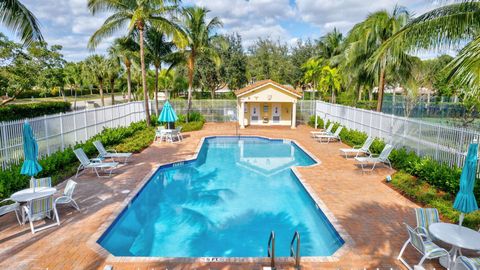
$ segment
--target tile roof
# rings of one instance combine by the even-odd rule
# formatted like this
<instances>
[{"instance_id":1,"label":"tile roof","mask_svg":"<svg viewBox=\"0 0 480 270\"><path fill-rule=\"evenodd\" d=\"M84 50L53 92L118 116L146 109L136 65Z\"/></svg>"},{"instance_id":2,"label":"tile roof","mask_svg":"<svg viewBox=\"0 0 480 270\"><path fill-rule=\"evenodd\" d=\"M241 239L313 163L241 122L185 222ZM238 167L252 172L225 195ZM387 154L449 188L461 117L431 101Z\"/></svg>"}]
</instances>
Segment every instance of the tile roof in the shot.
<instances>
[{"instance_id":1,"label":"tile roof","mask_svg":"<svg viewBox=\"0 0 480 270\"><path fill-rule=\"evenodd\" d=\"M260 87L264 85L271 84L280 88L297 96L301 97L301 93L293 88L293 87L283 85L276 82L272 80L268 79L269 80L264 80L258 81L245 87L235 91L235 93L237 97L242 95L256 88Z\"/></svg>"}]
</instances>

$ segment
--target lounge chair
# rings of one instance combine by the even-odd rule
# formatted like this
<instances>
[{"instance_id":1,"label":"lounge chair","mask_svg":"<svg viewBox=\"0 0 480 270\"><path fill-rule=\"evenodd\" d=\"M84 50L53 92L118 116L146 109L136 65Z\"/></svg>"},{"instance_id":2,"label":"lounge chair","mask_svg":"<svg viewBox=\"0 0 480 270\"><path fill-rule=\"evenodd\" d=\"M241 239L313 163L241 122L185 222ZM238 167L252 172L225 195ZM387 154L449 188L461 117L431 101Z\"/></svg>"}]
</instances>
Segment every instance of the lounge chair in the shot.
<instances>
[{"instance_id":1,"label":"lounge chair","mask_svg":"<svg viewBox=\"0 0 480 270\"><path fill-rule=\"evenodd\" d=\"M432 241L423 239L427 236L418 232L413 229L407 224L405 224L409 235L409 239L405 243L402 248L397 258L399 260L410 270L414 269L402 258L402 256L408 244L410 244L419 252L423 255L421 259L417 265L420 269L424 269L422 267L423 262L427 259L434 259L442 257L447 255L448 261L449 266L451 261L449 252L433 243Z\"/></svg>"},{"instance_id":2,"label":"lounge chair","mask_svg":"<svg viewBox=\"0 0 480 270\"><path fill-rule=\"evenodd\" d=\"M369 136L366 140L362 146L355 146L352 148L343 148L339 150L345 155L345 158L348 158L348 155L355 154L355 157L357 157L361 154L369 155L371 154L369 150L370 147L374 140L374 138Z\"/></svg>"},{"instance_id":3,"label":"lounge chair","mask_svg":"<svg viewBox=\"0 0 480 270\"><path fill-rule=\"evenodd\" d=\"M109 175L107 176L111 176L113 170L117 167L119 163L117 162L112 162L106 163L102 162L102 160L98 158L93 159L89 159L81 148L79 148L74 150L75 155L76 155L80 162L81 163L77 169L76 178L77 178L81 169L85 169L90 168L96 172L97 176L97 177L101 177L98 172L98 168L104 170L109 169Z\"/></svg>"},{"instance_id":4,"label":"lounge chair","mask_svg":"<svg viewBox=\"0 0 480 270\"><path fill-rule=\"evenodd\" d=\"M15 212L15 213L17 220L21 226L22 223L19 216L20 204L17 202L16 202L9 198L8 198L1 201L0 200L0 204L3 204L9 201L10 201L13 203L2 206L0 206L0 216L2 216L8 213Z\"/></svg>"},{"instance_id":5,"label":"lounge chair","mask_svg":"<svg viewBox=\"0 0 480 270\"><path fill-rule=\"evenodd\" d=\"M393 149L393 146L389 144L386 144L380 155L375 155L373 154L367 157L355 157L355 160L359 162L363 171L365 171L365 167L364 166L370 163L374 163L370 171L373 171L375 168L377 163L385 163L389 165L390 169L392 169L391 163L388 158L391 153Z\"/></svg>"},{"instance_id":6,"label":"lounge chair","mask_svg":"<svg viewBox=\"0 0 480 270\"><path fill-rule=\"evenodd\" d=\"M177 136L180 141L183 140L183 136L181 132L183 127L181 126L180 126L176 129L177 133Z\"/></svg>"},{"instance_id":7,"label":"lounge chair","mask_svg":"<svg viewBox=\"0 0 480 270\"><path fill-rule=\"evenodd\" d=\"M435 208L416 208L415 211L417 226L415 229L416 232L423 234L427 236L427 240L432 240L432 239L429 233L428 228L431 224L441 222L439 216L438 210Z\"/></svg>"},{"instance_id":8,"label":"lounge chair","mask_svg":"<svg viewBox=\"0 0 480 270\"><path fill-rule=\"evenodd\" d=\"M59 226L60 222L58 214L55 203L54 204L53 196L48 196L50 197L46 197L32 200L25 206L23 206L24 211L26 214L28 222L29 221L32 234L38 231L53 227L54 226ZM44 226L39 228L35 228L33 222L37 220L44 219L45 217L52 218L55 222L52 224ZM53 211L53 216L51 215Z\"/></svg>"},{"instance_id":9,"label":"lounge chair","mask_svg":"<svg viewBox=\"0 0 480 270\"><path fill-rule=\"evenodd\" d=\"M316 138L317 136L326 135L330 135L332 134L331 130L332 131L334 124L332 123L330 123L328 127L325 130L321 131L312 131L310 132L313 138Z\"/></svg>"},{"instance_id":10,"label":"lounge chair","mask_svg":"<svg viewBox=\"0 0 480 270\"><path fill-rule=\"evenodd\" d=\"M456 260L454 269L460 269L462 268L458 267L458 264L462 264L463 265L465 269L472 270L480 270L480 257L475 258L471 258L464 256L458 256Z\"/></svg>"},{"instance_id":11,"label":"lounge chair","mask_svg":"<svg viewBox=\"0 0 480 270\"><path fill-rule=\"evenodd\" d=\"M99 153L98 158L109 158L115 161L115 158L121 159L122 158L124 159L124 163L126 163L128 159L132 156L132 153L116 153L118 152L114 149L106 150L101 142L102 141L96 141L92 143L95 145L93 146L95 146Z\"/></svg>"},{"instance_id":12,"label":"lounge chair","mask_svg":"<svg viewBox=\"0 0 480 270\"><path fill-rule=\"evenodd\" d=\"M80 209L78 205L74 199L73 198L73 193L75 188L77 184L76 182L72 180L68 180L68 181L64 190L63 195L55 199L55 204L69 204L79 211L80 211Z\"/></svg>"},{"instance_id":13,"label":"lounge chair","mask_svg":"<svg viewBox=\"0 0 480 270\"><path fill-rule=\"evenodd\" d=\"M52 186L51 181L51 177L47 177L45 178L38 178L40 179L32 178L30 181L30 188L43 187L50 187Z\"/></svg>"},{"instance_id":14,"label":"lounge chair","mask_svg":"<svg viewBox=\"0 0 480 270\"><path fill-rule=\"evenodd\" d=\"M332 141L336 141L341 142L340 134L341 130L342 132L343 126L339 126L336 130L334 134L329 134L316 136L315 139L319 141L320 142L324 142L328 143Z\"/></svg>"}]
</instances>

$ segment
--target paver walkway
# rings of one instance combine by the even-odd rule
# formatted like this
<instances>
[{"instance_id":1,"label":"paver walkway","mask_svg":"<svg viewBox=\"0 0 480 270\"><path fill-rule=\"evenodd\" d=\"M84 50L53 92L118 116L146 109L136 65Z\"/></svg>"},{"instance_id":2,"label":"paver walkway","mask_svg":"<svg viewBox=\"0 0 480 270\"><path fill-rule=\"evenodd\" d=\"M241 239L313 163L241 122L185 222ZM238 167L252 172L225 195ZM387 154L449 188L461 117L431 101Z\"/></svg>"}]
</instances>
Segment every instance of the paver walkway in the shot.
<instances>
[{"instance_id":1,"label":"paver walkway","mask_svg":"<svg viewBox=\"0 0 480 270\"><path fill-rule=\"evenodd\" d=\"M0 269L102 269L107 264L113 264L115 269L257 269L266 264L180 263L173 261L158 263L109 262L106 257L99 254L88 246L87 242L98 229L120 206L125 199L151 171L161 164L185 159L194 154L202 137L210 135L235 135L236 129L234 123L222 124L207 123L202 131L187 133L183 142L173 144L155 143L141 153L134 155L128 164L118 169L116 175L109 179L97 179L89 172L75 180L78 184L75 196L82 210L78 212L69 207L61 206L59 210L62 222L61 226L32 235L28 226L19 227L13 214L0 217ZM383 168L364 175L355 165L354 160L345 160L339 153L338 149L346 146L338 143L322 144L313 141L309 136L310 127L300 126L295 130L284 128L248 128L240 131L240 135L259 135L274 138L287 138L296 140L300 145L319 159L321 164L311 167L298 169L305 180L327 206L354 241L353 247L344 254L338 262L320 263L302 262L303 269L362 269L366 268L397 269L403 268L395 259L407 236L402 222L414 223L413 209L417 206L384 184L385 176L393 172ZM409 247L406 257L413 263L418 262L420 256ZM293 269L293 262L285 265L280 265L279 269ZM57 188L63 189L64 183Z\"/></svg>"}]
</instances>

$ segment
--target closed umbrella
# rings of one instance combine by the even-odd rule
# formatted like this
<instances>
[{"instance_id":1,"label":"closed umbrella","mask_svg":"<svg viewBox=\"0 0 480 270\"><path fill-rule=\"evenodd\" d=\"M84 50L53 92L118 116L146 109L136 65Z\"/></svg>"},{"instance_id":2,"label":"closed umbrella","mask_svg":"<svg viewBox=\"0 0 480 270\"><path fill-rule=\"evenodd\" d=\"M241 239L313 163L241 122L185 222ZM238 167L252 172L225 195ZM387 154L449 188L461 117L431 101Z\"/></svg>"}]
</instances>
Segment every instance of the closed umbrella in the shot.
<instances>
[{"instance_id":1,"label":"closed umbrella","mask_svg":"<svg viewBox=\"0 0 480 270\"><path fill-rule=\"evenodd\" d=\"M38 145L36 141L31 127L27 120L25 122L23 128L23 142L24 158L24 162L21 169L21 174L26 175L33 177L42 170L42 168L37 159L38 153ZM35 192L35 186L34 189Z\"/></svg>"},{"instance_id":2,"label":"closed umbrella","mask_svg":"<svg viewBox=\"0 0 480 270\"><path fill-rule=\"evenodd\" d=\"M459 223L459 225L462 225L465 213L469 213L478 210L478 206L473 192L476 178L477 163L478 157L478 144L475 140L474 143L470 144L464 166L462 172L460 180L460 189L456 197L454 204L454 208L461 212Z\"/></svg>"},{"instance_id":3,"label":"closed umbrella","mask_svg":"<svg viewBox=\"0 0 480 270\"><path fill-rule=\"evenodd\" d=\"M159 117L158 122L165 123L169 123L169 129L170 127L170 123L174 123L178 118L173 108L169 102L170 101L166 101L163 107Z\"/></svg>"}]
</instances>

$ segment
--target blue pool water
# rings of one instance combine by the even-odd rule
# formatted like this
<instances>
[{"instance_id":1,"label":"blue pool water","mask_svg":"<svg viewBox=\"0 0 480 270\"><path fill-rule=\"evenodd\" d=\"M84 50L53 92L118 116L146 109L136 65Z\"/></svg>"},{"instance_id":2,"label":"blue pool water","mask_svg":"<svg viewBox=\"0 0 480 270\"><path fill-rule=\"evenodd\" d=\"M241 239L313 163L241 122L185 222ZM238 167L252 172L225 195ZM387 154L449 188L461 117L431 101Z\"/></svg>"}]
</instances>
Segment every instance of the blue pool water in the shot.
<instances>
[{"instance_id":1,"label":"blue pool water","mask_svg":"<svg viewBox=\"0 0 480 270\"><path fill-rule=\"evenodd\" d=\"M251 137L213 137L205 139L197 159L192 161L163 167L159 169L99 240L100 245L116 256L195 257L267 257L267 244L270 232L275 230L276 238L276 256L289 256L290 241L295 231L299 231L301 238L301 256L327 256L333 254L344 242L325 216L317 206L291 170L292 166L310 166L316 162L292 142Z\"/></svg>"}]
</instances>

